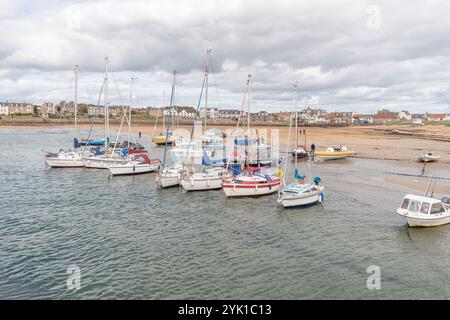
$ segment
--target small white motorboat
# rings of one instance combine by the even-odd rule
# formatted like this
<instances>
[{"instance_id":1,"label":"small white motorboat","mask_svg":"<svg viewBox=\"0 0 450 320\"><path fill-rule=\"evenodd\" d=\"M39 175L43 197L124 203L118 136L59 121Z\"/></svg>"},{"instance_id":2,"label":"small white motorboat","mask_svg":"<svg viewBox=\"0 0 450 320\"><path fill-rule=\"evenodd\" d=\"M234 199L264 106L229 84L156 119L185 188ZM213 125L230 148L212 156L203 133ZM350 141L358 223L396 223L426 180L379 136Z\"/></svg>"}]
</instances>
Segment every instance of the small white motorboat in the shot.
<instances>
[{"instance_id":1,"label":"small white motorboat","mask_svg":"<svg viewBox=\"0 0 450 320\"><path fill-rule=\"evenodd\" d=\"M438 226L450 223L450 198L445 197L440 200L431 197L408 194L404 197L400 206L397 210L397 214L398 214L406 219L407 223L410 227L427 227Z\"/></svg>"},{"instance_id":2,"label":"small white motorboat","mask_svg":"<svg viewBox=\"0 0 450 320\"><path fill-rule=\"evenodd\" d=\"M222 188L222 181L226 171L224 168L215 167L211 167L204 170L204 172L196 172L194 171L186 175L182 176L180 182L183 188L187 191L196 191L217 190Z\"/></svg>"},{"instance_id":3,"label":"small white motorboat","mask_svg":"<svg viewBox=\"0 0 450 320\"><path fill-rule=\"evenodd\" d=\"M298 146L298 147L293 149L292 154L293 157L299 159L307 158L308 157L308 153L304 147Z\"/></svg>"},{"instance_id":4,"label":"small white motorboat","mask_svg":"<svg viewBox=\"0 0 450 320\"><path fill-rule=\"evenodd\" d=\"M125 175L132 175L148 173L155 172L159 168L160 164L160 159L151 159L145 154L137 154L132 156L134 157L126 163L113 165L109 166L108 168L112 176Z\"/></svg>"},{"instance_id":5,"label":"small white motorboat","mask_svg":"<svg viewBox=\"0 0 450 320\"><path fill-rule=\"evenodd\" d=\"M440 155L438 155L431 151L429 151L422 155L423 156L418 157L418 161L421 162L431 162L438 161L440 159Z\"/></svg>"}]
</instances>

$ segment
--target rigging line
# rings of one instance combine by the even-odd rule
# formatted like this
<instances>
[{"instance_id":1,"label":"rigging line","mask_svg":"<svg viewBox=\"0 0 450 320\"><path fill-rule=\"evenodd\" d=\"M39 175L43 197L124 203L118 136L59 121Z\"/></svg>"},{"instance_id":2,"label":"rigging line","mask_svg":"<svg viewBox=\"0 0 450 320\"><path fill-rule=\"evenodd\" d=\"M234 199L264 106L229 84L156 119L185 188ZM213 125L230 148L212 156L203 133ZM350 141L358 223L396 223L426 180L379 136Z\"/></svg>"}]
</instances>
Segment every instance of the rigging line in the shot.
<instances>
[{"instance_id":1,"label":"rigging line","mask_svg":"<svg viewBox=\"0 0 450 320\"><path fill-rule=\"evenodd\" d=\"M239 127L240 121L241 118L243 113L243 109L245 105L247 93L247 90L244 90L244 95L241 104L240 111L236 126L231 136L233 139L233 144L234 142L235 136L237 131ZM230 163L231 159L231 155L228 159L226 167L227 171L228 170Z\"/></svg>"},{"instance_id":2,"label":"rigging line","mask_svg":"<svg viewBox=\"0 0 450 320\"><path fill-rule=\"evenodd\" d=\"M90 138L92 133L93 128L95 121L96 115L96 113L92 119L91 117L91 127L90 127L87 139L88 142ZM104 82L103 81L101 88L97 104L97 108L99 107L101 98L103 93L104 86ZM83 153L83 156L88 145L87 143L84 147L82 155Z\"/></svg>"},{"instance_id":3,"label":"rigging line","mask_svg":"<svg viewBox=\"0 0 450 320\"><path fill-rule=\"evenodd\" d=\"M216 75L214 71L214 66L211 58L210 61L210 65L211 73L213 77L213 81L215 89L218 102L218 106L219 104L220 108L223 108L223 102L220 96L217 84L217 80Z\"/></svg>"},{"instance_id":4,"label":"rigging line","mask_svg":"<svg viewBox=\"0 0 450 320\"><path fill-rule=\"evenodd\" d=\"M189 153L193 135L195 126L195 119L191 131L190 138L188 146L188 149L186 154L185 159L183 162L183 167L184 169L187 159ZM199 111L201 103L206 80L206 78L204 75L203 79L200 96L199 97L197 105L197 115Z\"/></svg>"},{"instance_id":5,"label":"rigging line","mask_svg":"<svg viewBox=\"0 0 450 320\"><path fill-rule=\"evenodd\" d=\"M127 112L127 108L125 107L124 106L123 99L120 93L116 79L113 72L111 71L110 71L116 90L118 97L119 102L122 106L122 109L125 114ZM135 144L137 143L135 138L131 129L131 125L130 118L129 120L127 116L126 118L129 123L130 130L131 132L131 136ZM115 143L114 148L116 148L116 144ZM130 107L131 109L131 104ZM119 132L120 134L120 131ZM117 144L117 141L116 142Z\"/></svg>"}]
</instances>

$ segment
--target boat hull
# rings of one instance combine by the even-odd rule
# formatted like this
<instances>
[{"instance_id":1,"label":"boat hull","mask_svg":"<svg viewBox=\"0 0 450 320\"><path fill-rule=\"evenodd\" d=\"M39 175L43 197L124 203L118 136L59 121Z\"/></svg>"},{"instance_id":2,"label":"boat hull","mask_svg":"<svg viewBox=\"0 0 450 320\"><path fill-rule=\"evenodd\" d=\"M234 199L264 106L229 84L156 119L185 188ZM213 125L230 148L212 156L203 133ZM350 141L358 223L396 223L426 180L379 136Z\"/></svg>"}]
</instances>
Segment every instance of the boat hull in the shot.
<instances>
[{"instance_id":1,"label":"boat hull","mask_svg":"<svg viewBox=\"0 0 450 320\"><path fill-rule=\"evenodd\" d=\"M401 210L397 210L397 213L405 219L409 227L431 227L444 225L450 223L450 215L448 214L425 219L406 215L401 212Z\"/></svg>"},{"instance_id":2,"label":"boat hull","mask_svg":"<svg viewBox=\"0 0 450 320\"><path fill-rule=\"evenodd\" d=\"M78 159L66 159L50 158L46 158L45 160L46 164L52 168L76 168L85 167L84 163L82 160Z\"/></svg>"},{"instance_id":3,"label":"boat hull","mask_svg":"<svg viewBox=\"0 0 450 320\"><path fill-rule=\"evenodd\" d=\"M419 157L418 160L420 162L428 163L429 162L435 162L439 160L441 158L435 157Z\"/></svg>"},{"instance_id":4,"label":"boat hull","mask_svg":"<svg viewBox=\"0 0 450 320\"><path fill-rule=\"evenodd\" d=\"M314 155L315 158L320 161L325 161L332 160L343 159L354 156L354 152L316 152Z\"/></svg>"},{"instance_id":5,"label":"boat hull","mask_svg":"<svg viewBox=\"0 0 450 320\"><path fill-rule=\"evenodd\" d=\"M222 178L196 179L182 178L180 184L181 182L182 187L187 191L200 191L213 190L217 190L222 188Z\"/></svg>"},{"instance_id":6,"label":"boat hull","mask_svg":"<svg viewBox=\"0 0 450 320\"><path fill-rule=\"evenodd\" d=\"M133 165L128 164L124 165L121 165L111 166L108 168L111 174L111 175L115 176L124 175L132 175L149 173L154 172L158 169L159 165L149 164L139 164Z\"/></svg>"},{"instance_id":7,"label":"boat hull","mask_svg":"<svg viewBox=\"0 0 450 320\"><path fill-rule=\"evenodd\" d=\"M158 174L156 177L156 181L158 185L162 188L166 188L178 186L180 182L179 179L179 177L174 175L162 175Z\"/></svg>"},{"instance_id":8,"label":"boat hull","mask_svg":"<svg viewBox=\"0 0 450 320\"><path fill-rule=\"evenodd\" d=\"M227 197L235 197L256 196L260 196L274 193L278 191L280 187L281 183L280 181L271 182L262 184L254 185L240 185L227 182L223 182L223 189Z\"/></svg>"},{"instance_id":9,"label":"boat hull","mask_svg":"<svg viewBox=\"0 0 450 320\"><path fill-rule=\"evenodd\" d=\"M99 169L108 169L109 167L119 165L125 164L130 160L124 159L120 159L122 160L116 159L103 159L87 158L83 158L83 161L86 168Z\"/></svg>"},{"instance_id":10,"label":"boat hull","mask_svg":"<svg viewBox=\"0 0 450 320\"><path fill-rule=\"evenodd\" d=\"M321 192L316 192L316 193L309 195L295 196L291 196L281 197L278 201L278 203L282 205L285 208L303 207L310 206L320 203L323 201L323 193Z\"/></svg>"}]
</instances>

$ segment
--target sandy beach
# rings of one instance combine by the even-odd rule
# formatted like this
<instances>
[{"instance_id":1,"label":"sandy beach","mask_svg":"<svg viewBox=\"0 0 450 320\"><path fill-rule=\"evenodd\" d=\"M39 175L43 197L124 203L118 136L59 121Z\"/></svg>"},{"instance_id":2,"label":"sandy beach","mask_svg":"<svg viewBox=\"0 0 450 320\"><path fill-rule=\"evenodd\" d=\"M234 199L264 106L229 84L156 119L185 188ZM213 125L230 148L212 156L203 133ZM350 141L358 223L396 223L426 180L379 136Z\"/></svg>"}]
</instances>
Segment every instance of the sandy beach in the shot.
<instances>
[{"instance_id":1,"label":"sandy beach","mask_svg":"<svg viewBox=\"0 0 450 320\"><path fill-rule=\"evenodd\" d=\"M305 140L304 129L306 134L306 143L308 147L314 142L318 150L333 146L340 146L345 145L357 152L356 157L372 159L401 161L407 163L421 165L416 162L417 157L430 149L441 156L440 161L432 165L450 165L450 126L410 126L402 125L396 126L392 125L380 126L365 126L331 127L326 128L318 127L312 127L300 128L299 144L303 144ZM254 127L260 132L267 130L269 137L272 130L278 130L281 148L286 149L289 129L285 127ZM131 128L136 136L140 131L144 137L162 132L162 127L155 128L151 124L147 126L135 125ZM1 126L5 128L21 130L32 128L36 129L36 126ZM215 127L224 131L235 128L228 126ZM101 132L103 128L102 124L97 124L94 129ZM82 124L79 129L89 129L90 125ZM179 129L191 130L191 126L180 126ZM111 130L118 130L118 125L111 125ZM69 125L60 128L71 129ZM126 128L121 130L126 133ZM44 127L54 129L56 127ZM211 123L210 129L214 127Z\"/></svg>"}]
</instances>

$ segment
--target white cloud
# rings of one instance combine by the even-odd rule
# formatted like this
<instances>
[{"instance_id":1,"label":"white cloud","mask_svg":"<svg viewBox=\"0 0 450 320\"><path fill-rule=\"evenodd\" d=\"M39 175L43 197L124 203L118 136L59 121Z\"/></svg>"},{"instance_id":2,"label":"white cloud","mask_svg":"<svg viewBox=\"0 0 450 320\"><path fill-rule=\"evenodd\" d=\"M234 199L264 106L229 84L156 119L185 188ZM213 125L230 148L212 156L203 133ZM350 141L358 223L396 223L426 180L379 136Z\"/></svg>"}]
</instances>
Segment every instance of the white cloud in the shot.
<instances>
[{"instance_id":1,"label":"white cloud","mask_svg":"<svg viewBox=\"0 0 450 320\"><path fill-rule=\"evenodd\" d=\"M130 76L137 76L136 93L137 103L144 105L160 105L162 92L170 90L171 69L179 70L177 102L184 104L196 105L200 89L206 49L213 48L211 84L218 86L211 89L211 103L225 107L239 107L247 74L253 75L256 108L273 111L292 108L292 82L300 82L302 104L318 104L341 110L365 111L386 105L420 111L424 108L442 108L449 105L450 61L450 45L447 40L449 36L450 20L446 17L450 4L436 0L391 2L383 0L377 1L381 15L380 30L367 29L367 7L375 3L369 0L319 1L243 1L227 0L123 1L113 0L91 1L6 1L0 2L0 100L32 100L39 103L48 100L70 99L72 75L70 71L75 63L81 67L80 91L81 99L95 104L101 84L104 57L108 54L122 96L127 96ZM117 94L112 94L112 99L119 103Z\"/></svg>"}]
</instances>

